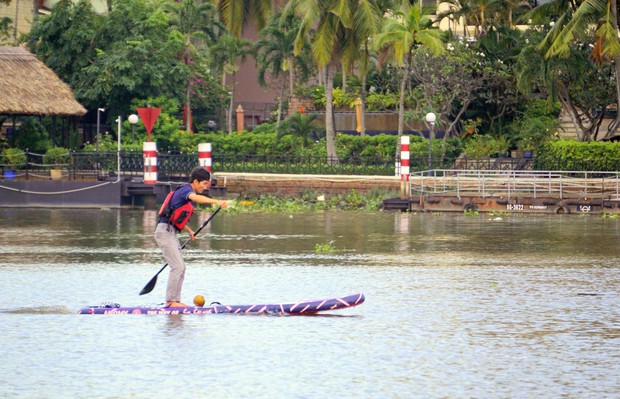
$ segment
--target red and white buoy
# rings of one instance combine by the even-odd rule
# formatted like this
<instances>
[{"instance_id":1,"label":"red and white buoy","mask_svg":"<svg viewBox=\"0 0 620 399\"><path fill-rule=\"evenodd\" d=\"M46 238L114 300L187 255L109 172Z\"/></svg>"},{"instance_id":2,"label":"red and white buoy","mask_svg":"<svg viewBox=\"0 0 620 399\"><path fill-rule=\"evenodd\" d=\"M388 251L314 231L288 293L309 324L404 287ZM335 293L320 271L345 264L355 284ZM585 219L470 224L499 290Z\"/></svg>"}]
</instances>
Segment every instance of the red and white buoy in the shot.
<instances>
[{"instance_id":1,"label":"red and white buoy","mask_svg":"<svg viewBox=\"0 0 620 399\"><path fill-rule=\"evenodd\" d=\"M198 149L199 165L203 167L212 174L212 147L211 143L198 143Z\"/></svg>"},{"instance_id":2,"label":"red and white buoy","mask_svg":"<svg viewBox=\"0 0 620 399\"><path fill-rule=\"evenodd\" d=\"M156 143L151 141L143 143L144 170L144 184L157 184L157 152Z\"/></svg>"},{"instance_id":3,"label":"red and white buoy","mask_svg":"<svg viewBox=\"0 0 620 399\"><path fill-rule=\"evenodd\" d=\"M410 169L409 165L410 157L410 140L409 136L401 136L401 151L400 160L401 164L400 166L401 188L401 199L404 199L408 197L409 193Z\"/></svg>"}]
</instances>

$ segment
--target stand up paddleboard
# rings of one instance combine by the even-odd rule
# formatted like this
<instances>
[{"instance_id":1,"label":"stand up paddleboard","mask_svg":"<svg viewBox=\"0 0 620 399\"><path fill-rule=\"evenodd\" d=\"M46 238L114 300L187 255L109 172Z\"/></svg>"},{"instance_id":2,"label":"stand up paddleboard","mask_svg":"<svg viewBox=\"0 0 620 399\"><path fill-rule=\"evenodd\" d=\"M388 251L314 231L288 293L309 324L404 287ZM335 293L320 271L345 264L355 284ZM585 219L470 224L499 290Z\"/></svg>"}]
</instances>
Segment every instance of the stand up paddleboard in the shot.
<instances>
[{"instance_id":1,"label":"stand up paddleboard","mask_svg":"<svg viewBox=\"0 0 620 399\"><path fill-rule=\"evenodd\" d=\"M195 306L181 307L122 307L117 304L94 306L82 308L77 312L80 314L140 314L153 315L162 314L166 315L187 314L263 314L286 315L309 315L327 311L349 308L362 304L365 299L364 295L360 293L343 297L317 300L302 301L294 303L280 304L233 305L222 305L217 303L201 307Z\"/></svg>"}]
</instances>

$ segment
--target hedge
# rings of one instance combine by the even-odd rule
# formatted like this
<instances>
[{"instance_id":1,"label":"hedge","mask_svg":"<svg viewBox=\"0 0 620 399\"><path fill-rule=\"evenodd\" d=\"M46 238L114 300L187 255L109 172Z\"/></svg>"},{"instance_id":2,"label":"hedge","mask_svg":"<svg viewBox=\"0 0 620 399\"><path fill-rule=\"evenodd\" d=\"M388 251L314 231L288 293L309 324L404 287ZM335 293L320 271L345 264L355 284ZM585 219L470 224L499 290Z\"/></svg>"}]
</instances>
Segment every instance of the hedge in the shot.
<instances>
[{"instance_id":1,"label":"hedge","mask_svg":"<svg viewBox=\"0 0 620 399\"><path fill-rule=\"evenodd\" d=\"M588 171L620 171L620 143L614 142L582 142L566 140L560 140L545 143L538 149L535 164L536 170Z\"/></svg>"}]
</instances>

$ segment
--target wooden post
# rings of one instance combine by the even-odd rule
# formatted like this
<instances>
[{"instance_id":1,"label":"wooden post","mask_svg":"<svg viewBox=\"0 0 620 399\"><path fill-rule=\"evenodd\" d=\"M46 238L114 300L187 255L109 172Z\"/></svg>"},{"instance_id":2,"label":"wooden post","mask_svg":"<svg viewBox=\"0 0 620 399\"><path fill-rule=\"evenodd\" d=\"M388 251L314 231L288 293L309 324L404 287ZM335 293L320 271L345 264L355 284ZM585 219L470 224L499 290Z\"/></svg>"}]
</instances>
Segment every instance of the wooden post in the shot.
<instances>
[{"instance_id":1,"label":"wooden post","mask_svg":"<svg viewBox=\"0 0 620 399\"><path fill-rule=\"evenodd\" d=\"M212 148L211 143L199 143L198 146L199 165L203 167L212 174Z\"/></svg>"},{"instance_id":2,"label":"wooden post","mask_svg":"<svg viewBox=\"0 0 620 399\"><path fill-rule=\"evenodd\" d=\"M401 157L400 155L401 163L400 171L401 179L401 199L409 199L410 189L409 185L410 177L410 170L409 166L410 152L410 143L409 136L401 136Z\"/></svg>"},{"instance_id":3,"label":"wooden post","mask_svg":"<svg viewBox=\"0 0 620 399\"><path fill-rule=\"evenodd\" d=\"M143 148L144 170L144 184L157 184L157 174L158 170L157 163L157 151L156 142L148 141L143 143Z\"/></svg>"},{"instance_id":4,"label":"wooden post","mask_svg":"<svg viewBox=\"0 0 620 399\"><path fill-rule=\"evenodd\" d=\"M237 132L242 132L244 129L244 111L241 105L237 105L239 106L236 109L236 128Z\"/></svg>"},{"instance_id":5,"label":"wooden post","mask_svg":"<svg viewBox=\"0 0 620 399\"><path fill-rule=\"evenodd\" d=\"M361 122L362 102L361 98L357 97L355 104L356 114L356 131L358 134L362 132Z\"/></svg>"}]
</instances>

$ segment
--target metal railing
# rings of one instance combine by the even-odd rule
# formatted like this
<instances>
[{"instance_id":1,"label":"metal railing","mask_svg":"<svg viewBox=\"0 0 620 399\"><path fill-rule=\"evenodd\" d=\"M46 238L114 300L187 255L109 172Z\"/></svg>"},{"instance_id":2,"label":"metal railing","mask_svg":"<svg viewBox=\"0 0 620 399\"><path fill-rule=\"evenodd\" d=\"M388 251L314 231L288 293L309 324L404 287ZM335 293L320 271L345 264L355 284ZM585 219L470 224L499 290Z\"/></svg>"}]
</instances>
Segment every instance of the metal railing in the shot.
<instances>
[{"instance_id":1,"label":"metal railing","mask_svg":"<svg viewBox=\"0 0 620 399\"><path fill-rule=\"evenodd\" d=\"M395 175L395 164L399 159L384 159L377 157L351 157L329 160L324 156L262 155L213 154L213 170L219 172L297 174L364 175ZM117 175L119 158L121 175L127 177L142 176L144 169L143 153L139 151L121 152L120 158L116 152L70 152L66 163L58 164L45 164L42 159L43 155L30 152L26 152L26 162L16 165L10 165L0 160L0 178L9 176L6 172L10 170L15 172L12 176L23 179L49 178L50 169L61 170L63 179L71 180L88 179L104 180ZM198 153L164 153L157 154L158 172L158 181L165 181L183 179L187 177L192 168L198 165Z\"/></svg>"},{"instance_id":2,"label":"metal railing","mask_svg":"<svg viewBox=\"0 0 620 399\"><path fill-rule=\"evenodd\" d=\"M395 159L385 160L375 157L353 157L329 159L325 156L264 155L251 155L245 156L220 154L214 155L213 166L214 170L229 172L252 173L304 174L353 175L395 175Z\"/></svg>"},{"instance_id":3,"label":"metal railing","mask_svg":"<svg viewBox=\"0 0 620 399\"><path fill-rule=\"evenodd\" d=\"M559 198L599 198L606 197L620 199L620 172L603 172L565 171L471 170L439 169L428 171L412 173L410 179L410 194L415 195L452 195L456 196L503 197L509 198L526 195L536 198L549 196Z\"/></svg>"}]
</instances>

